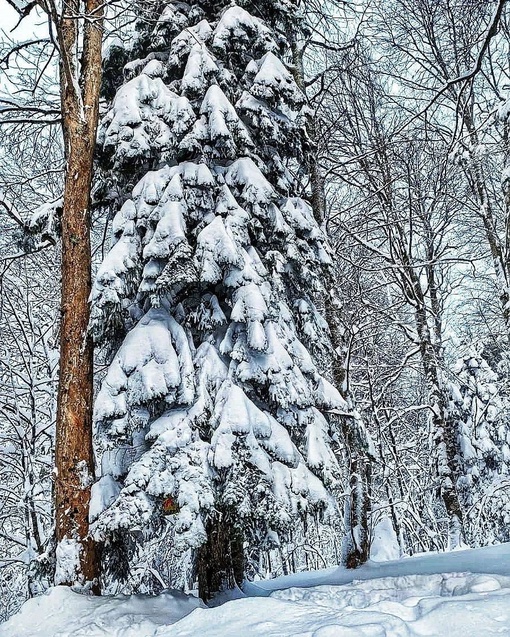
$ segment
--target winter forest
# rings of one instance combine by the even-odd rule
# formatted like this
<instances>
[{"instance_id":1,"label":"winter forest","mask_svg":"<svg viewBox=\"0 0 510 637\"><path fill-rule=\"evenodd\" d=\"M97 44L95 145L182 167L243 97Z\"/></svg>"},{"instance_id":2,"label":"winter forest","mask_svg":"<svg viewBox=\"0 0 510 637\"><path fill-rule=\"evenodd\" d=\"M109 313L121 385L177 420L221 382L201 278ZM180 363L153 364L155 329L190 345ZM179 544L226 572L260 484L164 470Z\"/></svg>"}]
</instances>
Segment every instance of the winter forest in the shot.
<instances>
[{"instance_id":1,"label":"winter forest","mask_svg":"<svg viewBox=\"0 0 510 637\"><path fill-rule=\"evenodd\" d=\"M368 562L510 543L510 2L493 0L0 0L0 622L8 620L28 600L59 584L94 595L158 594L169 589L195 594L208 603L247 583L337 566L356 570Z\"/></svg>"}]
</instances>

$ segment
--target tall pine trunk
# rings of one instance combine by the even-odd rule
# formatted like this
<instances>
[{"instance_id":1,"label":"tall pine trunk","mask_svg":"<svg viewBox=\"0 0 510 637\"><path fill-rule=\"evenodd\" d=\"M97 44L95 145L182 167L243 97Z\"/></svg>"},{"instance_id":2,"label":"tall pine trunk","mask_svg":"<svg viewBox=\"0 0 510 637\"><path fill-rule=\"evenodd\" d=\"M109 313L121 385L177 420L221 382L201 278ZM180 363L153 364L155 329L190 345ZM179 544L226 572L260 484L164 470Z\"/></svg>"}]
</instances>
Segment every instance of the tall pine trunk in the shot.
<instances>
[{"instance_id":1,"label":"tall pine trunk","mask_svg":"<svg viewBox=\"0 0 510 637\"><path fill-rule=\"evenodd\" d=\"M62 281L60 347L60 372L57 403L55 512L56 519L57 561L56 584L91 583L92 589L98 592L98 558L95 544L89 535L89 509L91 485L94 479L94 461L92 445L93 357L92 340L88 334L89 302L91 287L90 200L93 158L98 118L99 93L101 77L102 9L98 0L87 0L82 8L80 0L75 0L66 7L66 17L52 16L57 28L61 56L60 65L61 100L66 163L62 225ZM84 11L86 15L81 55L78 60L76 48L79 41L78 17ZM71 567L66 566L71 551L74 562Z\"/></svg>"}]
</instances>

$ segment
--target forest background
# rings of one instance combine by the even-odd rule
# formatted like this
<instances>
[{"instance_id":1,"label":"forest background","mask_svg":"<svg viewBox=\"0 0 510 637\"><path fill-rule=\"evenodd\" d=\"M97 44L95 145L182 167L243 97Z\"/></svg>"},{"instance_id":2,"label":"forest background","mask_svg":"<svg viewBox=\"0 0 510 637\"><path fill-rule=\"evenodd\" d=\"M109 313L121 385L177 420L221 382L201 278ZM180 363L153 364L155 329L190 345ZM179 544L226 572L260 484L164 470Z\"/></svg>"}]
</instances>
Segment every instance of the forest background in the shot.
<instances>
[{"instance_id":1,"label":"forest background","mask_svg":"<svg viewBox=\"0 0 510 637\"><path fill-rule=\"evenodd\" d=\"M510 517L510 461L508 340L510 332L510 211L508 125L508 3L467 0L383 0L376 2L301 4L303 21L298 40L303 64L301 78L288 51L283 60L306 95L306 115L313 118L304 176L298 176L302 196L312 201L318 181L325 198L319 203L321 228L331 244L332 277L325 306L338 374L332 378L347 404L343 409L329 408L331 448L342 470L333 492L343 514L326 519L312 514L282 540L270 542L249 559L249 576L262 577L345 562L353 546L363 561L378 527L391 526L395 539L392 550L401 555L452 548L462 543L477 546L508 541ZM2 24L0 120L0 202L2 218L1 252L0 495L0 578L1 620L13 613L24 598L40 592L51 580L51 539L54 535L53 480L59 354L60 238L59 217L65 169L57 59L44 16L35 8L15 31L15 11L4 3L1 10L14 21ZM111 590L153 592L168 586L190 587L194 582L191 552L175 555L161 539L172 533L172 518L165 517L165 531L132 547L128 575L110 578ZM118 82L111 52L126 46L133 21L132 7L112 4L105 25L104 81L100 109L104 128ZM95 272L110 249L113 215L98 206L92 208L92 253ZM98 349L96 360L96 391L103 378L112 353Z\"/></svg>"}]
</instances>

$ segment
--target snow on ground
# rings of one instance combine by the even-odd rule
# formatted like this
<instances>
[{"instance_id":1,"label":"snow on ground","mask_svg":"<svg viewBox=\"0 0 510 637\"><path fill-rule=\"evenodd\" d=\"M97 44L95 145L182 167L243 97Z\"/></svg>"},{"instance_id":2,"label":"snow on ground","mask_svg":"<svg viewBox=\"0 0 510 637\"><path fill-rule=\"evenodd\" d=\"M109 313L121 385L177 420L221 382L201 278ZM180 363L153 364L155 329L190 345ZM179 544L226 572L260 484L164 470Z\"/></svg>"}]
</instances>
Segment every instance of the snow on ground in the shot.
<instances>
[{"instance_id":1,"label":"snow on ground","mask_svg":"<svg viewBox=\"0 0 510 637\"><path fill-rule=\"evenodd\" d=\"M81 596L63 587L51 589L47 595L27 602L18 614L0 626L0 637L236 637L475 637L510 636L510 543L498 546L441 554L432 554L381 563L373 562L355 571L347 571L340 568L295 575L257 583L247 587L247 596L213 608L206 608L195 598L171 591L156 597L141 596L98 598Z\"/></svg>"},{"instance_id":2,"label":"snow on ground","mask_svg":"<svg viewBox=\"0 0 510 637\"><path fill-rule=\"evenodd\" d=\"M449 637L487 637L495 635L510 635L510 578L499 576L473 575L444 576L440 575L421 575L381 579L340 586L321 586L309 589L290 589L274 593L271 598L260 599L250 598L235 601L214 609L195 611L169 629L162 629L156 635L168 637L193 637L205 634L209 637L243 636L256 637L416 637L420 636Z\"/></svg>"},{"instance_id":3,"label":"snow on ground","mask_svg":"<svg viewBox=\"0 0 510 637\"><path fill-rule=\"evenodd\" d=\"M348 570L341 568L334 568L291 575L247 584L246 591L250 596L267 596L273 591L285 588L296 587L309 587L323 585L339 585L346 584L354 580L367 580L378 578L418 574L459 573L485 573L499 575L510 576L510 543L470 550L458 550L447 553L424 553L402 559L382 562L371 561L355 570Z\"/></svg>"},{"instance_id":4,"label":"snow on ground","mask_svg":"<svg viewBox=\"0 0 510 637\"><path fill-rule=\"evenodd\" d=\"M98 597L83 595L74 592L67 587L61 586L50 589L47 594L28 601L24 604L19 613L0 626L0 637L153 637L162 626L166 630L173 624L194 610L205 605L196 598L174 591L155 596L135 595L130 596Z\"/></svg>"}]
</instances>

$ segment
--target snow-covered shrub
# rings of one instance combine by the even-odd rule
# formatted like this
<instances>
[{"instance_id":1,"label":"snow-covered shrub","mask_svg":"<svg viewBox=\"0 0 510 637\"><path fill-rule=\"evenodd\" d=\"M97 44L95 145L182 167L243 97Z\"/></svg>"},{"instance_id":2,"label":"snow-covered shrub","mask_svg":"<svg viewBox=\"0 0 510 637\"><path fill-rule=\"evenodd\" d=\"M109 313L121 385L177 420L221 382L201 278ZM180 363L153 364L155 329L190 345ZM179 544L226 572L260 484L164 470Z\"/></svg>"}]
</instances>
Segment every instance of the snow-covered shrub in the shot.
<instances>
[{"instance_id":1,"label":"snow-covered shrub","mask_svg":"<svg viewBox=\"0 0 510 637\"><path fill-rule=\"evenodd\" d=\"M456 368L456 380L450 384L451 406L457 417L457 430L461 455L459 459L461 469L457 487L463 499L466 512L465 528L469 542L476 546L508 541L510 537L510 474L508 464L510 460L510 428L508 422L510 415L510 405L505 382L508 372L504 368L504 359L498 373L491 368L479 351L472 349L458 361Z\"/></svg>"}]
</instances>

